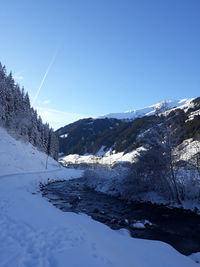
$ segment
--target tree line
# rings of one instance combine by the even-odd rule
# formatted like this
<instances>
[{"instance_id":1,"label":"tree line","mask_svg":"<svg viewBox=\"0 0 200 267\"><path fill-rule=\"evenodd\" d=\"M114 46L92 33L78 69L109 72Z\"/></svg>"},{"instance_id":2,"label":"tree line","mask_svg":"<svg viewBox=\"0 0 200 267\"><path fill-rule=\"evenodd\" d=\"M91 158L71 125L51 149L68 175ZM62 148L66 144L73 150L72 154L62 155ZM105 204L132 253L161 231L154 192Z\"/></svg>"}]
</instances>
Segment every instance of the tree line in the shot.
<instances>
[{"instance_id":1,"label":"tree line","mask_svg":"<svg viewBox=\"0 0 200 267\"><path fill-rule=\"evenodd\" d=\"M7 74L5 66L0 63L0 122L1 126L8 129L10 133L21 137L25 140L31 143L31 144L55 159L57 159L58 151L58 141L57 137L52 128L46 123L44 124L40 116L38 116L37 111L31 106L29 96L27 92L25 92L23 86L22 88L17 84L15 82L13 78L12 73Z\"/></svg>"}]
</instances>

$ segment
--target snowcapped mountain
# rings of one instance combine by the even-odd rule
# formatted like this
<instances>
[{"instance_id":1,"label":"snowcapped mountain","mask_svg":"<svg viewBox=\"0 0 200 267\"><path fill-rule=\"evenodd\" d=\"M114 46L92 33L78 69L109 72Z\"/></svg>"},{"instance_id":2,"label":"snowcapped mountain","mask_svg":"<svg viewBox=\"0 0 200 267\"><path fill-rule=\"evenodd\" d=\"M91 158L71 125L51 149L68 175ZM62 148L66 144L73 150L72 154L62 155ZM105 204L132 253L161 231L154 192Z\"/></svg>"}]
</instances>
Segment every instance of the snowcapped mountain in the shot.
<instances>
[{"instance_id":1,"label":"snowcapped mountain","mask_svg":"<svg viewBox=\"0 0 200 267\"><path fill-rule=\"evenodd\" d=\"M174 108L183 108L181 109L187 108L190 106L193 99L194 98L190 99L174 100L169 100L158 103L145 108L140 109L136 110L128 111L121 113L114 113L106 114L102 116L96 117L99 118L113 118L121 120L132 120L145 116L149 116L154 115L156 111L159 113L163 112L163 108L167 109L165 110L170 110Z\"/></svg>"},{"instance_id":2,"label":"snowcapped mountain","mask_svg":"<svg viewBox=\"0 0 200 267\"><path fill-rule=\"evenodd\" d=\"M198 117L196 122L193 120L195 116L197 117L199 113L199 98L195 99L185 99L177 101L168 100L142 109L123 113L114 113L95 118L83 119L63 127L57 130L57 134L59 135L59 149L63 154L69 156L64 160L71 162L95 162L97 158L92 156L105 156L106 162L110 162L112 164L117 161L123 161L128 158L130 162L133 157L124 154L134 152L130 155L135 155L134 151L138 149L145 132L147 133L149 130L157 121L155 113L161 113L167 110L167 114L174 112L174 116L180 119L177 120L184 121L184 125L181 125L181 134L182 141L187 138L191 138L193 133L189 134L192 130L191 123L195 124L194 129L198 128ZM77 157L77 155L81 155L83 157ZM88 156L84 158L83 156Z\"/></svg>"}]
</instances>

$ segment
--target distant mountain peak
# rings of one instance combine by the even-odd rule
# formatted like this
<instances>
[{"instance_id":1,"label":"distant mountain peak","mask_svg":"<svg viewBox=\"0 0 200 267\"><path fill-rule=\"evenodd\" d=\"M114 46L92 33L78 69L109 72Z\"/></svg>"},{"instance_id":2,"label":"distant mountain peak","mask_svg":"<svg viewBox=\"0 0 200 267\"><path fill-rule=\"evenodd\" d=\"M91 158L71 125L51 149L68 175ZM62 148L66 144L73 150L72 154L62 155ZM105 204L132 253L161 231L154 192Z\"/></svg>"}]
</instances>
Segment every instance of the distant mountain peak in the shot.
<instances>
[{"instance_id":1,"label":"distant mountain peak","mask_svg":"<svg viewBox=\"0 0 200 267\"><path fill-rule=\"evenodd\" d=\"M113 118L123 120L133 120L140 117L146 116L150 116L155 114L155 112L160 110L161 113L164 106L165 105L167 109L168 110L179 107L180 108L187 108L187 106L189 106L194 98L191 99L173 100L167 100L141 109L133 110L128 111L120 113L111 113L96 117L97 118L101 119L104 118Z\"/></svg>"}]
</instances>

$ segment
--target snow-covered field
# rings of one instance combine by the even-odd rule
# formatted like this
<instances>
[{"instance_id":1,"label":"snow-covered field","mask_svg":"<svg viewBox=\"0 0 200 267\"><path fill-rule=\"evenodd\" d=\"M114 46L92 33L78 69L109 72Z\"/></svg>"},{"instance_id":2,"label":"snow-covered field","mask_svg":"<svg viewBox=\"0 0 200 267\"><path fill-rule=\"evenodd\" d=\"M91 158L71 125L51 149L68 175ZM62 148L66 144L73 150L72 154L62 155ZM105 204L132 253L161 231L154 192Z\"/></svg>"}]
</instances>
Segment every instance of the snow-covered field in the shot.
<instances>
[{"instance_id":1,"label":"snow-covered field","mask_svg":"<svg viewBox=\"0 0 200 267\"><path fill-rule=\"evenodd\" d=\"M0 185L0 267L58 267L62 266L77 267L99 267L108 266L145 267L149 266L156 267L186 267L199 266L189 257L183 256L170 246L162 242L136 239L130 237L126 230L114 231L102 224L93 220L84 214L65 213L56 208L41 196L39 189L39 183L45 183L50 180L75 178L81 176L82 172L78 170L61 168L58 165L52 158L49 162L48 170L45 170L45 164L46 156L42 153L38 151L29 144L25 144L12 138L2 129L0 129L0 168L1 172ZM192 257L197 259L197 255Z\"/></svg>"},{"instance_id":2,"label":"snow-covered field","mask_svg":"<svg viewBox=\"0 0 200 267\"><path fill-rule=\"evenodd\" d=\"M109 150L109 151L102 153L102 148L95 154L97 155L87 154L85 155L71 154L67 156L61 157L60 160L64 165L71 164L93 164L110 165L114 165L118 163L134 162L134 161L139 154L139 152L145 150L145 148L141 147L139 147L139 148L129 153L119 152L117 153L114 151Z\"/></svg>"}]
</instances>

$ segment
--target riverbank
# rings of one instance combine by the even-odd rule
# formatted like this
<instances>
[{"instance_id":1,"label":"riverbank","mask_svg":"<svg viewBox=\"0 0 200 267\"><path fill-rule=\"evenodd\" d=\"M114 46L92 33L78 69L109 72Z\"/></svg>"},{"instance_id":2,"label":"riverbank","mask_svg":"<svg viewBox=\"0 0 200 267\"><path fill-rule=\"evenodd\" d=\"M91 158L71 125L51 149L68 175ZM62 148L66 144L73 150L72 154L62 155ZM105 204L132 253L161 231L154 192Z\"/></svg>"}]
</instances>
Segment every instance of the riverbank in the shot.
<instances>
[{"instance_id":1,"label":"riverbank","mask_svg":"<svg viewBox=\"0 0 200 267\"><path fill-rule=\"evenodd\" d=\"M0 236L1 247L0 252L0 265L5 267L28 266L49 267L54 266L59 267L63 267L67 265L71 267L79 266L86 267L105 267L109 266L122 267L125 263L127 267L132 267L133 265L147 267L161 267L165 265L175 267L188 267L197 266L194 261L187 257L182 255L170 246L162 242L130 238L125 231L114 231L105 225L92 220L89 216L68 212L64 212L58 209L41 196L39 189L39 184L62 179L71 179L76 177L80 177L81 173L74 170L60 169L49 172L16 174L0 179L0 225L1 229Z\"/></svg>"},{"instance_id":2,"label":"riverbank","mask_svg":"<svg viewBox=\"0 0 200 267\"><path fill-rule=\"evenodd\" d=\"M175 208L171 209L163 205L158 205L150 203L145 203L133 202L127 203L127 201L92 190L85 186L83 177L78 179L62 182L51 183L42 187L42 194L55 206L65 212L85 213L94 219L107 225L113 229L117 229L126 228L132 237L163 241L170 244L180 252L186 255L200 251L200 217L192 211Z\"/></svg>"}]
</instances>

